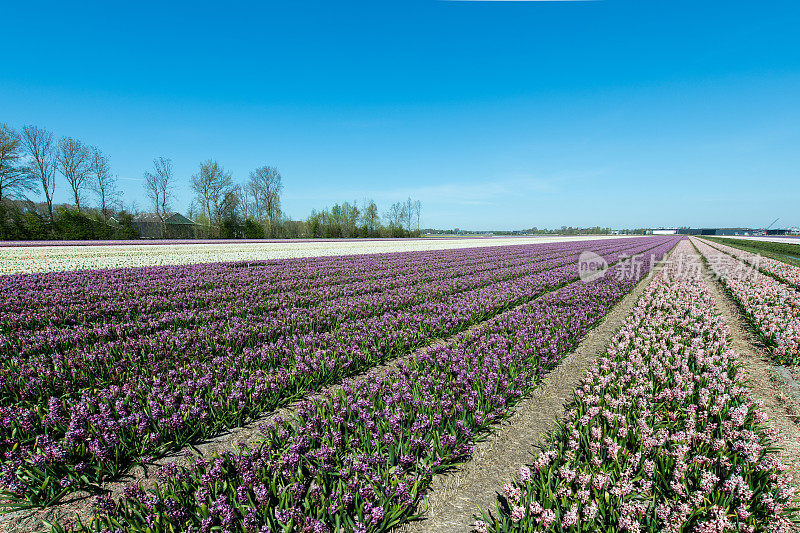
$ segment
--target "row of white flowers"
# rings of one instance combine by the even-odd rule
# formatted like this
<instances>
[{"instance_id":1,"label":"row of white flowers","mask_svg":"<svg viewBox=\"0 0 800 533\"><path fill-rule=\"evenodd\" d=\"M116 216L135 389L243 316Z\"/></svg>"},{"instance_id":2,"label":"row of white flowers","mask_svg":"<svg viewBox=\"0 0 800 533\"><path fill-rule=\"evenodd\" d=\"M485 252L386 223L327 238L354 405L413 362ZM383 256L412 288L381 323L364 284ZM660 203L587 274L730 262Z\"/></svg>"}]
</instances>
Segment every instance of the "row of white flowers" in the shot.
<instances>
[{"instance_id":1,"label":"row of white flowers","mask_svg":"<svg viewBox=\"0 0 800 533\"><path fill-rule=\"evenodd\" d=\"M28 247L0 246L0 274L67 271L113 268L262 260L411 251L417 251L540 243L613 238L612 236L580 236L576 237L451 238L360 240L289 241L267 242L232 242L185 244L147 244L60 246L34 246Z\"/></svg>"}]
</instances>

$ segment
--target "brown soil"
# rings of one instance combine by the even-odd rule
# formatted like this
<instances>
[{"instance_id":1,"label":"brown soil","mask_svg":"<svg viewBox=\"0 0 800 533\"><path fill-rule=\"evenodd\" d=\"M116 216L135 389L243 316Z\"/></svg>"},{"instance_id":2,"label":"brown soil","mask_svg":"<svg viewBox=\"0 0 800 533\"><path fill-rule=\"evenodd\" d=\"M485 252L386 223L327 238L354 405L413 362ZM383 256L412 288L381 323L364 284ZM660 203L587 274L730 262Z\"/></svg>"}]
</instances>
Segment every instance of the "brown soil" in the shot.
<instances>
[{"instance_id":1,"label":"brown soil","mask_svg":"<svg viewBox=\"0 0 800 533\"><path fill-rule=\"evenodd\" d=\"M554 427L556 421L564 416L566 403L571 399L573 390L584 376L592 363L618 331L652 278L654 270L616 305L597 326L590 331L575 350L562 359L560 363L530 395L516 406L512 415L496 427L486 440L476 443L470 459L449 472L435 476L426 499L422 506L420 520L399 527L401 533L426 533L469 532L475 523L474 515L494 510L497 495L503 484L515 478L521 466L532 462L535 449L542 442L542 437Z\"/></svg>"}]
</instances>

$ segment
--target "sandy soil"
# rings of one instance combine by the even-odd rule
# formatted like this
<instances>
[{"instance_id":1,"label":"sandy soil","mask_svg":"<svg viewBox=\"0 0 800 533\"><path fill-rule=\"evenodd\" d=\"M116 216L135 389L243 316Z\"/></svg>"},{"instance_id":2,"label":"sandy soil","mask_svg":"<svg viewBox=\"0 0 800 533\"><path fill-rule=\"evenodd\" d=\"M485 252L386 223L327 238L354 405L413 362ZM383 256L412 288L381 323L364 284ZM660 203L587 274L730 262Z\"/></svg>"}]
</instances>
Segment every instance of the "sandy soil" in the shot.
<instances>
[{"instance_id":1,"label":"sandy soil","mask_svg":"<svg viewBox=\"0 0 800 533\"><path fill-rule=\"evenodd\" d=\"M409 251L418 251L561 242L618 238L622 236L555 236L549 237L429 238L415 239L381 239L255 242L235 242L192 244L147 244L64 246L0 247L0 274L65 271L91 269L219 262L229 261L261 260Z\"/></svg>"}]
</instances>

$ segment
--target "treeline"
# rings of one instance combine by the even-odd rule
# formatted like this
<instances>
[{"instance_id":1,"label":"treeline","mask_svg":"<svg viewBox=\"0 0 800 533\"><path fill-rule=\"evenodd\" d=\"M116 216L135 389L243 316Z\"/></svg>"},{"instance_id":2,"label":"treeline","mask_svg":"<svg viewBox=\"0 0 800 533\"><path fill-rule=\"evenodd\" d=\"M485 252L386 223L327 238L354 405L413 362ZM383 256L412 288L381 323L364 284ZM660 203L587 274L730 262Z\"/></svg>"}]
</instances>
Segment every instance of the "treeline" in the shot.
<instances>
[{"instance_id":1,"label":"treeline","mask_svg":"<svg viewBox=\"0 0 800 533\"><path fill-rule=\"evenodd\" d=\"M19 133L0 122L0 240L43 239L129 239L137 236L131 215L121 209L116 177L112 174L108 159L101 150L70 137L63 137L56 140L51 132L35 126L25 126ZM74 206L54 205L57 175L62 176L74 201ZM97 208L86 209L85 203L89 193L97 197ZM27 198L33 192L46 200L37 204Z\"/></svg>"},{"instance_id":2,"label":"treeline","mask_svg":"<svg viewBox=\"0 0 800 533\"><path fill-rule=\"evenodd\" d=\"M314 210L306 221L306 231L310 237L323 238L392 237L403 237L416 236L420 234L420 224L421 202L409 198L404 202L393 203L383 217L384 225L379 215L377 206L373 200L365 200L361 206L347 202L319 212Z\"/></svg>"},{"instance_id":3,"label":"treeline","mask_svg":"<svg viewBox=\"0 0 800 533\"><path fill-rule=\"evenodd\" d=\"M52 132L35 126L25 126L19 132L0 122L0 240L43 239L107 239L156 238L268 238L405 237L419 234L421 202L410 200L395 203L381 216L374 201L368 200L359 205L345 202L319 212L315 211L304 221L290 220L281 209L282 176L276 168L266 165L252 170L245 182L237 183L216 159L205 160L190 178L193 198L180 227L176 225L173 207L176 180L171 159L163 157L154 158L152 169L143 173L144 190L149 200L150 213L139 213L135 207L124 211L118 176L112 173L109 159L100 149L71 137L55 138ZM57 186L64 187L73 201L73 205L53 206ZM29 193L43 198L45 202L35 203L28 198Z\"/></svg>"}]
</instances>

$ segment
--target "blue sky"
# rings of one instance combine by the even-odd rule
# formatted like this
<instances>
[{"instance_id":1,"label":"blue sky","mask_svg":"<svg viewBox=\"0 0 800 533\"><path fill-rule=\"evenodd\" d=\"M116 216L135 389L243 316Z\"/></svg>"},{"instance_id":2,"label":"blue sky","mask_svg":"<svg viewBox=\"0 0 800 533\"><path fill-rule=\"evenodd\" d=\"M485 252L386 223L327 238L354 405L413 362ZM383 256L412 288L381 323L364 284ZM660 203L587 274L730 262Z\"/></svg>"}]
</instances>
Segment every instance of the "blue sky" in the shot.
<instances>
[{"instance_id":1,"label":"blue sky","mask_svg":"<svg viewBox=\"0 0 800 533\"><path fill-rule=\"evenodd\" d=\"M278 167L284 178L283 209L295 219L336 202L374 198L382 208L409 195L422 201L424 227L485 229L603 225L617 227L662 226L763 226L780 216L779 225L800 225L800 2L725 1L465 2L429 0L351 2L172 3L152 2L8 3L3 9L0 120L16 128L32 123L101 147L110 157L127 202L148 209L141 176L156 156L172 157L177 177L175 207L183 212L191 199L189 180L201 161L213 156L242 183L251 169L266 164ZM58 199L67 201L66 184L60 180Z\"/></svg>"}]
</instances>

